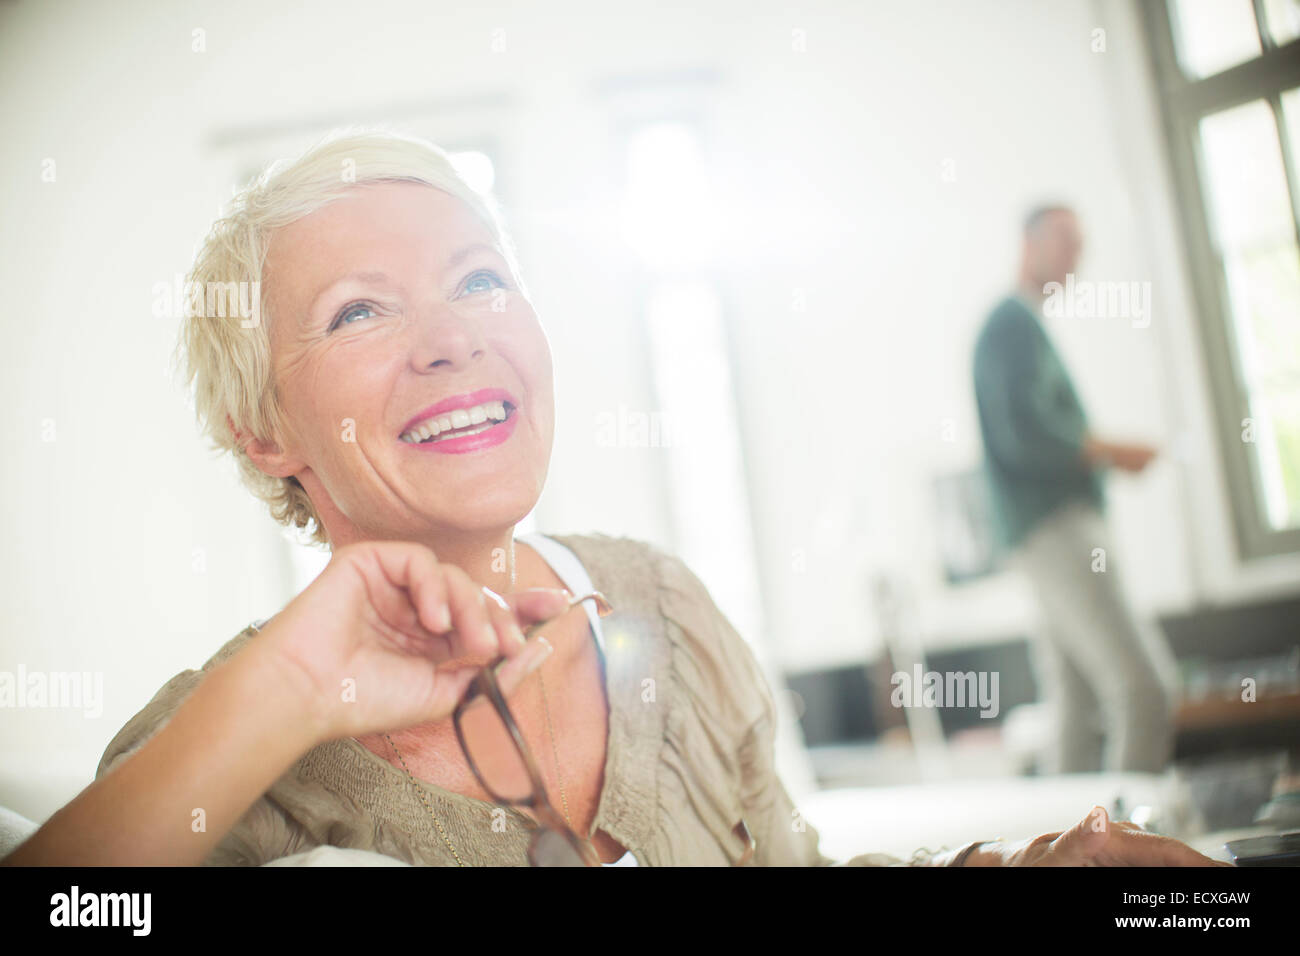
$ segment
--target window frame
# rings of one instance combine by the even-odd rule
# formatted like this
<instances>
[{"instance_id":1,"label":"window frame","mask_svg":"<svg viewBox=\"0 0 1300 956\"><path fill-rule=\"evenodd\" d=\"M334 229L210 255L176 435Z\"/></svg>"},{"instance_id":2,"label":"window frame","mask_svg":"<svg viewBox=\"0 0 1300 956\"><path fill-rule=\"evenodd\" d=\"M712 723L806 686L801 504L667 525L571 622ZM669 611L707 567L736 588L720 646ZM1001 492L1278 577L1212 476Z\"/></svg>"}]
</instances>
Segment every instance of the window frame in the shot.
<instances>
[{"instance_id":1,"label":"window frame","mask_svg":"<svg viewBox=\"0 0 1300 956\"><path fill-rule=\"evenodd\" d=\"M1255 457L1241 437L1243 419L1249 418L1249 392L1241 374L1224 266L1213 243L1202 174L1199 123L1205 116L1261 99L1271 106L1277 128L1298 244L1300 240L1300 157L1292 154L1281 106L1281 94L1300 85L1300 38L1278 47L1267 31L1262 0L1253 2L1262 55L1200 80L1189 78L1178 64L1170 0L1140 4L1164 133L1166 158L1175 188L1184 249L1194 299L1192 307L1199 328L1204 359L1211 390L1216 433L1231 505L1238 555L1244 562L1300 551L1300 528L1274 529L1267 524Z\"/></svg>"}]
</instances>

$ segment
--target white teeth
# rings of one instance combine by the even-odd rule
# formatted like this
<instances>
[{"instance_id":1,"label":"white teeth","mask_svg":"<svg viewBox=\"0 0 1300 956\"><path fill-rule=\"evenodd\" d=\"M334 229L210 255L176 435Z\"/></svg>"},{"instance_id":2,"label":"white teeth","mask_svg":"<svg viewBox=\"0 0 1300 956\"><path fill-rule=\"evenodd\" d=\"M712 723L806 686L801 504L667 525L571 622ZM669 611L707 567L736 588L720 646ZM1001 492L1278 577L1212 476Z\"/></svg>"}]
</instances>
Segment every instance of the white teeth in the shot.
<instances>
[{"instance_id":1,"label":"white teeth","mask_svg":"<svg viewBox=\"0 0 1300 956\"><path fill-rule=\"evenodd\" d=\"M411 443L420 443L432 439L436 440L441 433L461 429L467 429L471 426L484 426L461 432L454 437L475 434L506 419L505 403L501 401L484 403L467 409L458 409L446 414L424 421L401 435L400 440Z\"/></svg>"}]
</instances>

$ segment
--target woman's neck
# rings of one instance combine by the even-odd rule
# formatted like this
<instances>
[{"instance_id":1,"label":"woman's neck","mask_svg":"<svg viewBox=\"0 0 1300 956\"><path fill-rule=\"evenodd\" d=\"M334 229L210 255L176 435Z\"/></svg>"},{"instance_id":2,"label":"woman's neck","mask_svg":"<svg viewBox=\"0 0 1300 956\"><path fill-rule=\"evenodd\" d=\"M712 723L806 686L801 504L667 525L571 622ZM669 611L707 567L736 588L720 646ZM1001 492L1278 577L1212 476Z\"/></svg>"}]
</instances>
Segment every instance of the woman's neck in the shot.
<instances>
[{"instance_id":1,"label":"woman's neck","mask_svg":"<svg viewBox=\"0 0 1300 956\"><path fill-rule=\"evenodd\" d=\"M516 553L514 543L514 526L499 531L460 534L439 533L420 540L433 551L439 563L453 565L459 568L477 585L486 586L498 594L505 595L519 588L551 585L533 581L531 576L516 572ZM331 547L336 548L384 536L368 535L350 526L337 532L331 529ZM537 572L530 567L532 574Z\"/></svg>"},{"instance_id":2,"label":"woman's neck","mask_svg":"<svg viewBox=\"0 0 1300 956\"><path fill-rule=\"evenodd\" d=\"M423 542L433 550L439 563L455 565L463 571L477 584L503 595L513 592L519 584L516 569L516 554L512 528L490 535L459 536L439 535L435 540Z\"/></svg>"}]
</instances>

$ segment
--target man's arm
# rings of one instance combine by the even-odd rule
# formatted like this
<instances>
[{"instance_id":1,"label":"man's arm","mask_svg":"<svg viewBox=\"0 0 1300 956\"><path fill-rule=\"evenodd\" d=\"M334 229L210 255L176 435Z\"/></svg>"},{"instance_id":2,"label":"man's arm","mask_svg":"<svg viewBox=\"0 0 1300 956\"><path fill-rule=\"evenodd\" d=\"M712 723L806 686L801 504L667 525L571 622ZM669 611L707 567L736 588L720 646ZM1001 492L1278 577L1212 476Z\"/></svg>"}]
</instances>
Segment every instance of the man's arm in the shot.
<instances>
[{"instance_id":1,"label":"man's arm","mask_svg":"<svg viewBox=\"0 0 1300 956\"><path fill-rule=\"evenodd\" d=\"M989 455L1005 470L1026 476L1050 479L1076 474L1090 466L1084 448L1086 437L1082 423L1067 420L1048 407L1043 386L1043 376L1033 329L1013 322L1005 322L977 345L975 368L975 386Z\"/></svg>"}]
</instances>

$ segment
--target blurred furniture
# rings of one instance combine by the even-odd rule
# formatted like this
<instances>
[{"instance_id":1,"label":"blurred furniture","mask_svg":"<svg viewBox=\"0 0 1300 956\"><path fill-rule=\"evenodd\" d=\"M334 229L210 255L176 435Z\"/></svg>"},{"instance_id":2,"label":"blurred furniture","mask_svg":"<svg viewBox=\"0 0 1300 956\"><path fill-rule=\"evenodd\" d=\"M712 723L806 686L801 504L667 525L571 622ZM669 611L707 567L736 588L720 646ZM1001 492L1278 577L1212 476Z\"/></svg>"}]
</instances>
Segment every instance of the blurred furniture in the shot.
<instances>
[{"instance_id":1,"label":"blurred furniture","mask_svg":"<svg viewBox=\"0 0 1300 956\"><path fill-rule=\"evenodd\" d=\"M1179 665L1183 696L1177 715L1176 759L1273 747L1300 747L1300 597L1281 597L1239 604L1198 608L1158 619ZM1255 700L1247 703L1241 699L1245 677L1255 681Z\"/></svg>"},{"instance_id":2,"label":"blurred furniture","mask_svg":"<svg viewBox=\"0 0 1300 956\"><path fill-rule=\"evenodd\" d=\"M1022 839L1066 829L1085 817L1094 805L1102 805L1116 821L1134 813L1153 822L1148 828L1180 839L1213 859L1229 860L1223 845L1227 840L1279 831L1277 827L1253 825L1207 829L1192 788L1175 774L1081 774L1050 777L965 780L950 783L828 790L810 796L798 807L803 817L819 832L821 852L839 861L868 852L885 852L906 860L918 849L936 850L941 846L954 847L973 839Z\"/></svg>"},{"instance_id":3,"label":"blurred furniture","mask_svg":"<svg viewBox=\"0 0 1300 956\"><path fill-rule=\"evenodd\" d=\"M23 816L15 811L0 806L0 859L7 855L39 829L39 825Z\"/></svg>"},{"instance_id":4,"label":"blurred furniture","mask_svg":"<svg viewBox=\"0 0 1300 956\"><path fill-rule=\"evenodd\" d=\"M1038 697L1027 640L1020 637L922 653L909 633L905 602L891 583L876 583L873 590L886 653L863 664L788 673L786 683L801 701L801 728L822 787L885 785L939 779L934 769L941 766L957 776L1029 773L1049 716L1036 703ZM1182 700L1176 713L1175 761L1183 764L1291 750L1293 761L1300 762L1300 598L1284 597L1230 606L1206 607L1158 618L1179 666ZM908 708L904 716L890 704L890 674L921 661L925 670L999 673L1000 714L983 719L976 708ZM999 735L982 759L966 760L954 749L960 738ZM1244 678L1254 680L1255 701L1241 700ZM908 740L924 739L922 750L909 754ZM943 744L936 739L935 725L942 727Z\"/></svg>"}]
</instances>

